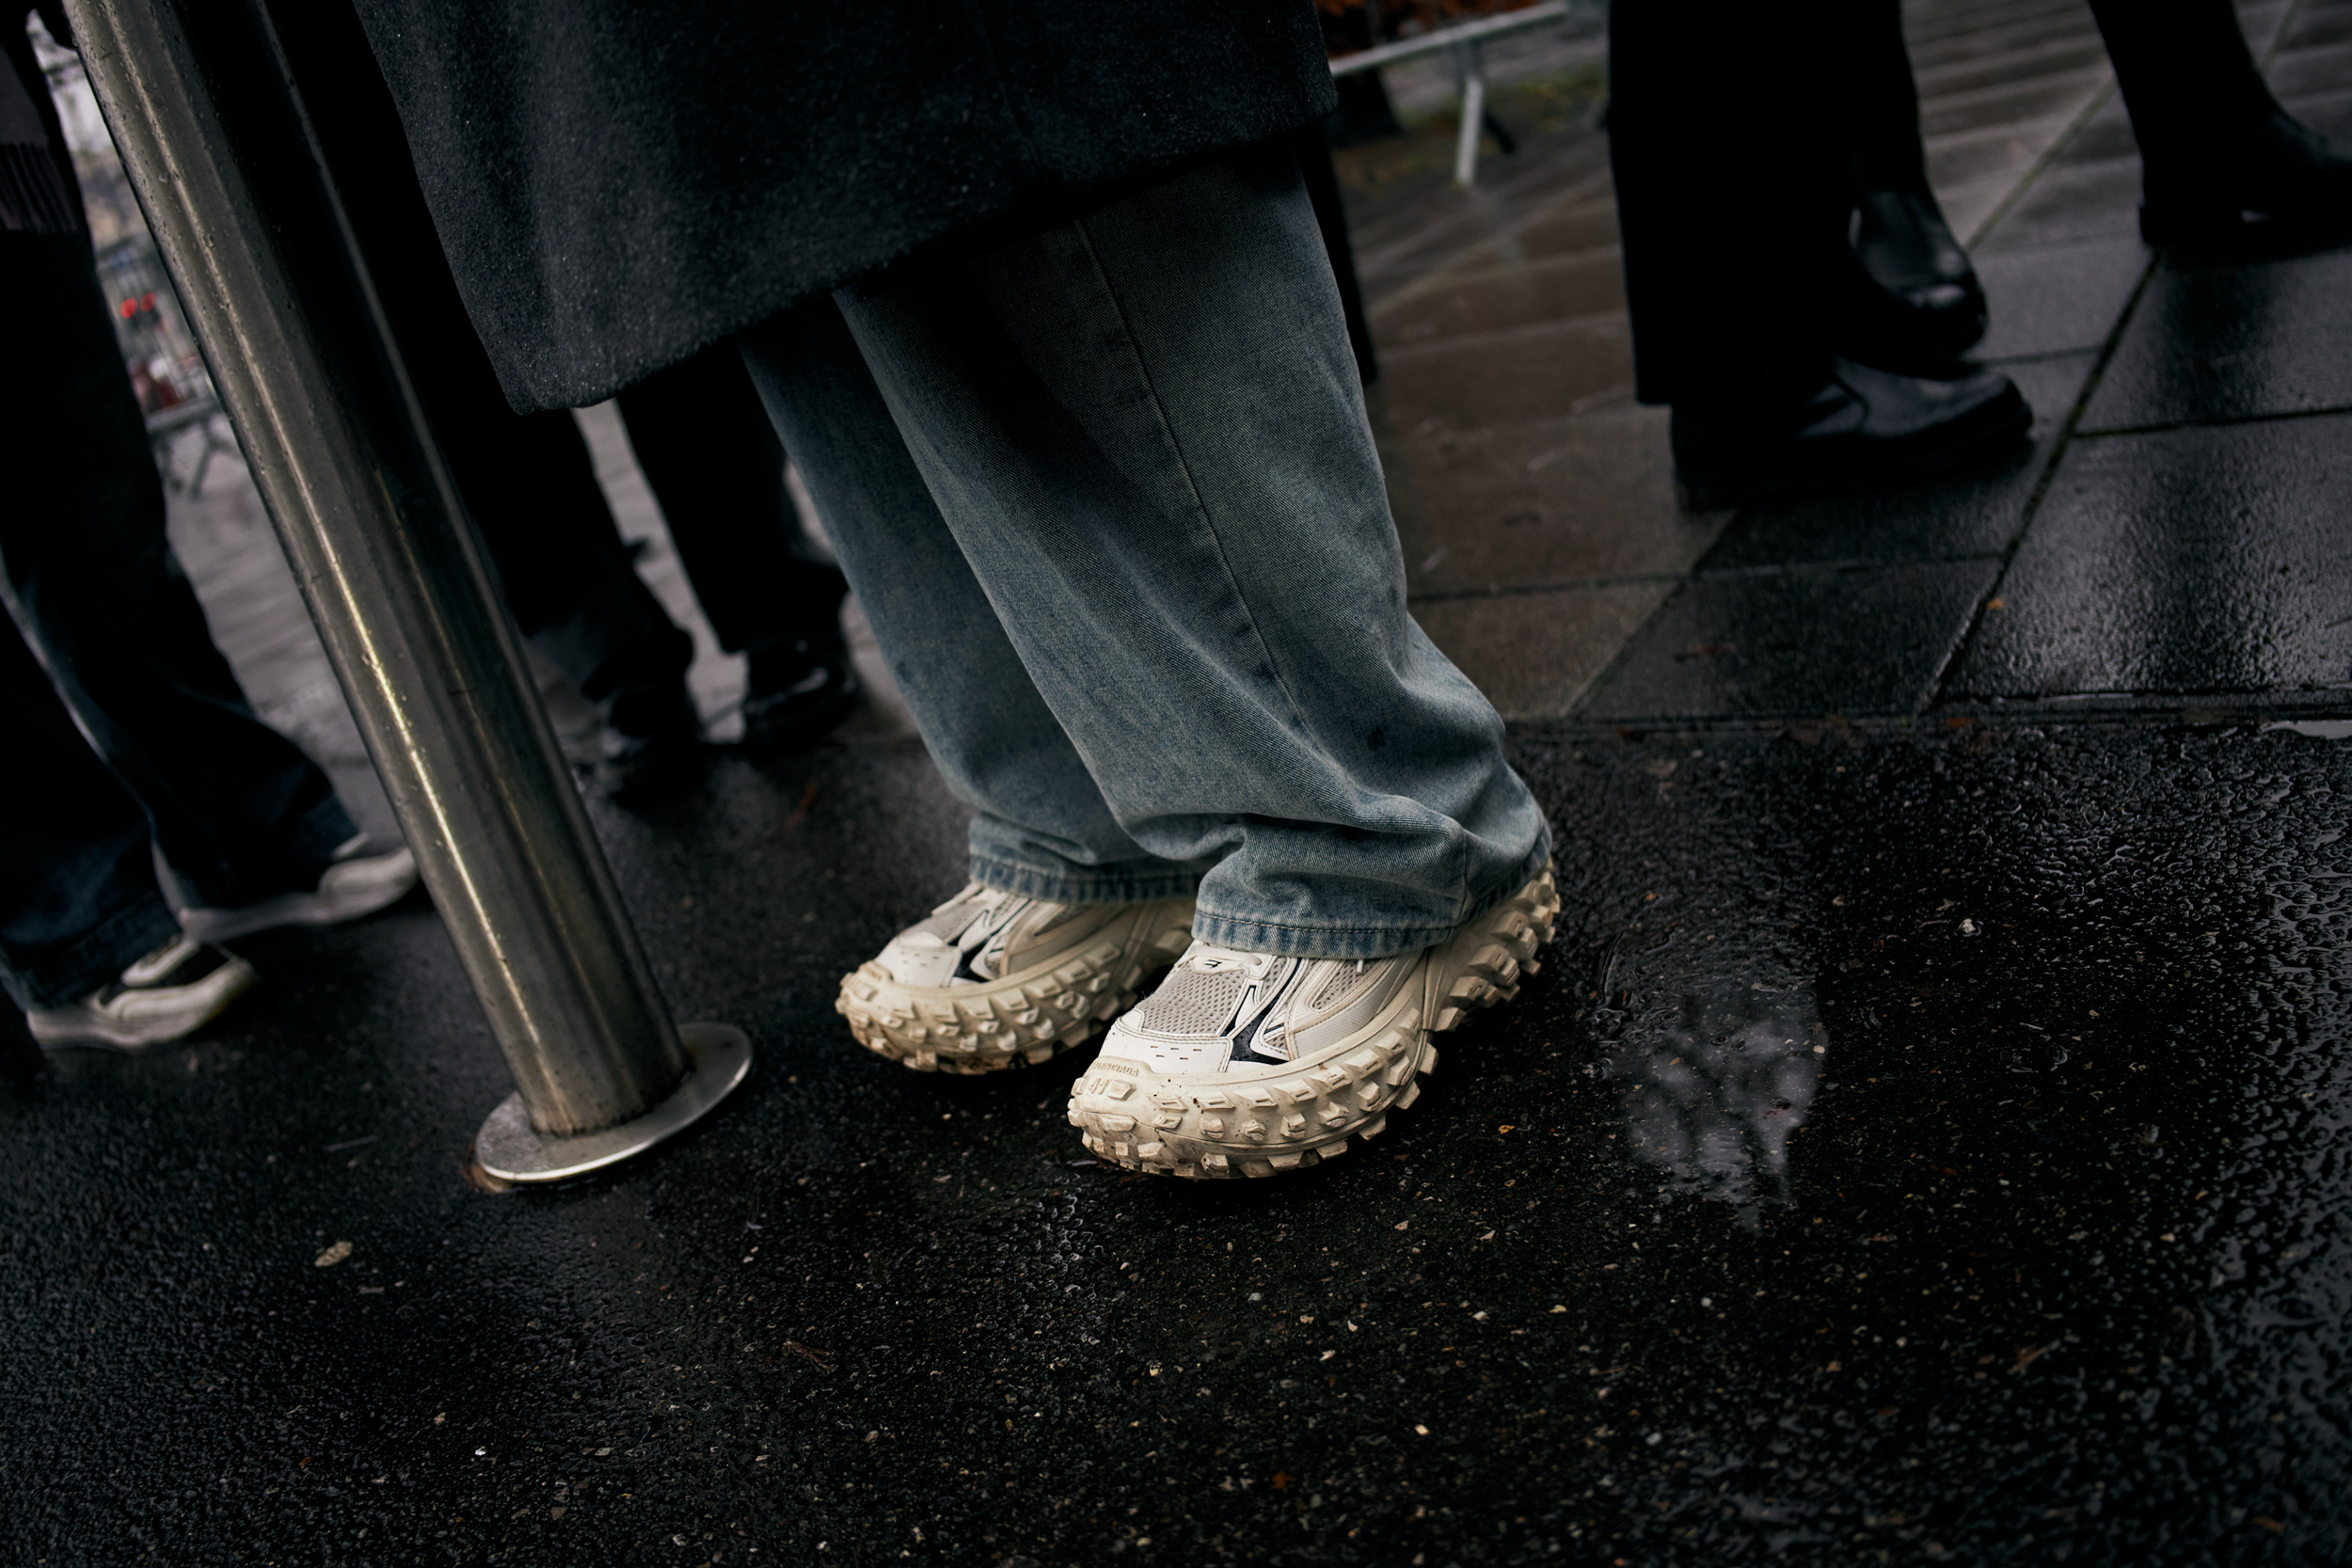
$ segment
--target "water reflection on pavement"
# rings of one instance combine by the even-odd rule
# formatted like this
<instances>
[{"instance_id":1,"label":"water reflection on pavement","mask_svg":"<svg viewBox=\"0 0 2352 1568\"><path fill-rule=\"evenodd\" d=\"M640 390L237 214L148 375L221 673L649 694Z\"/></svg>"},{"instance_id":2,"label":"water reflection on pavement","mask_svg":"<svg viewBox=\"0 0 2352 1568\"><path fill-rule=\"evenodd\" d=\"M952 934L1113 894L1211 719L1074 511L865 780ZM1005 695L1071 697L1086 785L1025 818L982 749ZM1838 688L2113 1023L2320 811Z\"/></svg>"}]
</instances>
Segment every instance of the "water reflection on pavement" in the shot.
<instances>
[{"instance_id":1,"label":"water reflection on pavement","mask_svg":"<svg viewBox=\"0 0 2352 1568\"><path fill-rule=\"evenodd\" d=\"M1629 1151L1667 1173L1680 1190L1732 1203L1751 1224L1758 1204L1788 1199L1788 1141L1792 1131L1803 1123L1816 1095L1828 1037L1807 988L1726 978L1683 992L1675 1015L1651 1024L1630 1022L1597 1066L1620 1089Z\"/></svg>"}]
</instances>

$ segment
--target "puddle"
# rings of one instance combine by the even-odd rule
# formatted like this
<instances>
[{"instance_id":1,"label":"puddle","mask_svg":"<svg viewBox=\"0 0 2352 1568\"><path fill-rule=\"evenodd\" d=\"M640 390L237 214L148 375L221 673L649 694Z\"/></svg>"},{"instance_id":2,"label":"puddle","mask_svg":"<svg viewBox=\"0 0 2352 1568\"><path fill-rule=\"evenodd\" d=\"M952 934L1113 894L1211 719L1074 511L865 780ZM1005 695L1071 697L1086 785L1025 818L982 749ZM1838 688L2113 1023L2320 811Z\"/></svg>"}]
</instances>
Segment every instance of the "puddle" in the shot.
<instances>
[{"instance_id":1,"label":"puddle","mask_svg":"<svg viewBox=\"0 0 2352 1568\"><path fill-rule=\"evenodd\" d=\"M1683 990L1674 1015L1634 1022L1610 1048L1601 1068L1620 1087L1629 1151L1688 1191L1734 1204L1752 1220L1758 1206L1787 1201L1788 1137L1804 1120L1817 1094L1827 1038L1808 990L1767 989L1757 982L1726 981L1713 987Z\"/></svg>"}]
</instances>

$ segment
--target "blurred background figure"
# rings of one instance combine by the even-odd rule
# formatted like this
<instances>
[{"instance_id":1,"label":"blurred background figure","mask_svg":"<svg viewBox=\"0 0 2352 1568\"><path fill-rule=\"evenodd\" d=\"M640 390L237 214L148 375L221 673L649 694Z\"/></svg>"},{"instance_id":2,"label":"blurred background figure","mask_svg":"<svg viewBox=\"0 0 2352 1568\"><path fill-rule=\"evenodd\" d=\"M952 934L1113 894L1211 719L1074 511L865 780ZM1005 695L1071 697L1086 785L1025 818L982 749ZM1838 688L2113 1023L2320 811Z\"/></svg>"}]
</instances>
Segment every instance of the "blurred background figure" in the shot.
<instances>
[{"instance_id":1,"label":"blurred background figure","mask_svg":"<svg viewBox=\"0 0 2352 1568\"><path fill-rule=\"evenodd\" d=\"M427 210L397 116L355 14L347 5L276 7L281 40L305 83L321 145L342 190L366 194L349 213L405 362L460 493L484 539L520 631L598 710L593 775L603 791L627 804L654 800L694 781L704 755L700 722L686 682L693 645L636 573L573 416L564 409L520 416L511 409L470 323ZM694 592L723 650L747 657L742 746L752 752L786 751L818 741L854 709L861 696L838 620L847 581L809 539L786 483L784 452L736 350L722 342L619 392L619 413Z\"/></svg>"},{"instance_id":2,"label":"blurred background figure","mask_svg":"<svg viewBox=\"0 0 2352 1568\"><path fill-rule=\"evenodd\" d=\"M1856 157L1857 73L1883 120L1901 118L1889 100L1909 105L1906 140L1915 157L1917 119L1900 39L1875 0L1764 8L1723 0L1648 0L1612 8L1610 133L1640 401L1673 405L1673 454L1687 505L1708 509L1788 492L1895 483L1965 467L2013 448L2030 427L2030 408L2004 374L1947 361L1982 332L1981 298L1940 220L1920 167ZM1861 265L1850 237L1858 205L1870 214ZM1858 202L1857 172L1888 182ZM1945 277L1948 250L1963 278Z\"/></svg>"},{"instance_id":3,"label":"blurred background figure","mask_svg":"<svg viewBox=\"0 0 2352 1568\"><path fill-rule=\"evenodd\" d=\"M1997 456L2025 433L2031 414L2005 377L1960 360L1988 326L1986 297L1931 191L1899 0L1851 0L1788 12L1695 0L1613 8L1610 124L1641 401L1672 404L1677 469L1689 504L1713 507L1790 491L1836 489L1927 477ZM2144 238L2203 246L2333 240L2352 231L2352 164L2278 105L2256 67L2229 0L2100 0L2092 5L2142 151Z\"/></svg>"},{"instance_id":4,"label":"blurred background figure","mask_svg":"<svg viewBox=\"0 0 2352 1568\"><path fill-rule=\"evenodd\" d=\"M8 70L0 72L0 293L13 316L8 373L0 379L0 465L13 490L0 516L9 624L0 630L0 718L11 736L9 810L0 817L0 979L42 1044L147 1045L194 1030L253 982L251 967L211 944L280 925L346 921L393 903L416 884L414 861L405 847L370 849L317 765L257 718L211 639L200 609L166 540L163 487L103 301L70 162L20 14L5 31Z\"/></svg>"},{"instance_id":5,"label":"blurred background figure","mask_svg":"<svg viewBox=\"0 0 2352 1568\"><path fill-rule=\"evenodd\" d=\"M2253 59L2230 0L2092 0L2091 6L2130 116L2143 162L2142 235L2152 244L2226 245L2250 240L2327 241L2352 235L2352 162L2280 108Z\"/></svg>"},{"instance_id":6,"label":"blurred background figure","mask_svg":"<svg viewBox=\"0 0 2352 1568\"><path fill-rule=\"evenodd\" d=\"M2280 107L2252 57L2230 0L2098 0L2091 5L2130 116L2143 165L2142 235L2149 243L2225 245L2260 239L2322 241L2352 233L2352 162ZM1883 366L1929 368L1947 363L1980 340L1989 321L1984 293L1929 186L1916 89L1904 40L1900 0L1872 0L1856 8L1846 32L1846 78L1852 105L1852 250L1864 278L1846 295L1840 351Z\"/></svg>"}]
</instances>

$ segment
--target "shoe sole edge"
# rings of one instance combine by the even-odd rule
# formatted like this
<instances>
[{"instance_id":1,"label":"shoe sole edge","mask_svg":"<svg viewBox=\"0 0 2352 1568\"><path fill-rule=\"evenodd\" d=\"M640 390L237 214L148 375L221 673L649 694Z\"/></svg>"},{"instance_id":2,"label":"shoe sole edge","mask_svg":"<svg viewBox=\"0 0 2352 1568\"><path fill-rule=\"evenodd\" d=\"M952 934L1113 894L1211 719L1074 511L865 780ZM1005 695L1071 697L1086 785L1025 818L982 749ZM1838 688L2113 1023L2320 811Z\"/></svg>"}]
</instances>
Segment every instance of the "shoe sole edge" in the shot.
<instances>
[{"instance_id":1,"label":"shoe sole edge","mask_svg":"<svg viewBox=\"0 0 2352 1568\"><path fill-rule=\"evenodd\" d=\"M248 961L232 956L230 962L187 990L208 992L193 1018L159 1018L144 1025L113 1026L102 1018L86 1026L44 1024L39 1012L25 1015L29 1032L41 1049L97 1048L136 1053L186 1037L214 1021L258 982L258 973Z\"/></svg>"},{"instance_id":2,"label":"shoe sole edge","mask_svg":"<svg viewBox=\"0 0 2352 1568\"><path fill-rule=\"evenodd\" d=\"M1164 1079L1140 1063L1133 1080L1098 1061L1074 1085L1066 1114L1090 1152L1124 1168L1193 1180L1265 1178L1312 1166L1345 1152L1353 1141L1380 1135L1391 1112L1411 1107L1420 1095L1419 1079L1438 1065L1434 1036L1459 1027L1471 1012L1513 999L1522 979L1540 969L1535 954L1551 940L1560 905L1552 868L1546 870L1452 939L1448 948L1469 950L1458 965L1443 959L1428 968L1418 995L1409 988L1353 1039L1335 1046L1292 1074L1229 1082L1230 1087ZM1277 1117L1279 1136L1269 1133L1264 1116ZM1228 1132L1239 1132L1254 1141L1234 1143Z\"/></svg>"},{"instance_id":3,"label":"shoe sole edge","mask_svg":"<svg viewBox=\"0 0 2352 1568\"><path fill-rule=\"evenodd\" d=\"M1110 940L1098 935L1046 964L987 986L944 990L901 986L871 959L845 977L834 1004L860 1045L914 1070L973 1075L1045 1063L1059 1053L1082 1045L1136 1001L1144 975L1174 960L1191 938L1189 899L1179 923L1170 915L1145 916L1109 953Z\"/></svg>"}]
</instances>

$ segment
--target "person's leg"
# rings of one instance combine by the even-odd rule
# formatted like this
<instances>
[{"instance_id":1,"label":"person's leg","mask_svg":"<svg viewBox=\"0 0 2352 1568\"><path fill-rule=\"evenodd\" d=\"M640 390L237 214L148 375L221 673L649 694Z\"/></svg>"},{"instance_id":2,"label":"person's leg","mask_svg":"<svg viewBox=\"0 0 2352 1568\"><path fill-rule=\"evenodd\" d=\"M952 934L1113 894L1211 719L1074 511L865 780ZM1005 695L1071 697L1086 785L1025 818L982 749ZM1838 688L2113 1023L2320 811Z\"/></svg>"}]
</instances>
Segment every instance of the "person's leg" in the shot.
<instances>
[{"instance_id":1,"label":"person's leg","mask_svg":"<svg viewBox=\"0 0 2352 1568\"><path fill-rule=\"evenodd\" d=\"M654 494L695 594L723 650L746 654L772 643L837 634L837 615L846 586L839 572L809 551L784 475L785 453L736 348L723 343L624 390L616 399L633 451Z\"/></svg>"},{"instance_id":2,"label":"person's leg","mask_svg":"<svg viewBox=\"0 0 2352 1568\"><path fill-rule=\"evenodd\" d=\"M18 1007L29 1013L81 1000L179 931L178 922L156 884L147 816L90 749L10 620L0 615L0 722L11 740L11 808L0 816L0 980Z\"/></svg>"},{"instance_id":3,"label":"person's leg","mask_svg":"<svg viewBox=\"0 0 2352 1568\"><path fill-rule=\"evenodd\" d=\"M87 239L0 234L0 292L15 302L12 373L0 380L0 461L11 474L12 497L0 511L0 541L13 612L78 722L144 810L166 857L201 904L231 907L312 886L356 830L324 773L298 749L255 716L210 637L201 609L167 543L162 488L98 287Z\"/></svg>"},{"instance_id":4,"label":"person's leg","mask_svg":"<svg viewBox=\"0 0 2352 1568\"><path fill-rule=\"evenodd\" d=\"M1199 867L1154 857L1127 834L1040 694L934 502L834 304L819 299L743 336L742 356L801 470L909 708L954 795L976 809L969 832L969 887L904 931L845 980L837 1005L860 1044L917 1069L977 1072L1042 1060L1085 1039L1136 999L1143 980L1176 958L1189 938Z\"/></svg>"},{"instance_id":5,"label":"person's leg","mask_svg":"<svg viewBox=\"0 0 2352 1568\"><path fill-rule=\"evenodd\" d=\"M1611 8L1609 130L1641 401L1670 404L1812 387L1825 377L1851 201L1849 126L1836 99L1836 65L1843 52L1831 21L1810 7L1765 8L1730 0L1643 0Z\"/></svg>"},{"instance_id":6,"label":"person's leg","mask_svg":"<svg viewBox=\"0 0 2352 1568\"><path fill-rule=\"evenodd\" d=\"M977 812L970 831L971 877L993 888L1068 905L1108 904L1189 895L1202 866L1173 863L1140 846L1121 825L1036 686L921 475L834 302L822 299L765 324L741 338L743 358L825 521L827 531L915 722L953 794Z\"/></svg>"},{"instance_id":7,"label":"person's leg","mask_svg":"<svg viewBox=\"0 0 2352 1568\"><path fill-rule=\"evenodd\" d=\"M2352 231L2352 161L2279 106L2250 53L2231 0L2094 0L2093 10L2125 101L2143 162L2142 232L2151 243L2221 242L2276 234L2288 240L2331 239Z\"/></svg>"},{"instance_id":8,"label":"person's leg","mask_svg":"<svg viewBox=\"0 0 2352 1568\"><path fill-rule=\"evenodd\" d=\"M785 453L736 347L723 343L623 391L616 400L631 443L702 608L724 650L746 655L742 744L754 752L790 749L818 740L854 709L861 694L840 626L840 607L848 588L840 570L816 553L785 481Z\"/></svg>"},{"instance_id":9,"label":"person's leg","mask_svg":"<svg viewBox=\"0 0 2352 1568\"><path fill-rule=\"evenodd\" d=\"M1851 247L1859 269L1841 312L1837 339L1839 354L1883 369L1942 368L1980 340L1989 323L1985 298L1966 255L1948 227L1928 181L1915 86L1903 32L1900 0L1839 0L1845 53L1837 83L1849 104L1854 233Z\"/></svg>"},{"instance_id":10,"label":"person's leg","mask_svg":"<svg viewBox=\"0 0 2352 1568\"><path fill-rule=\"evenodd\" d=\"M479 529L519 630L591 700L602 703L626 687L678 687L691 659L691 642L636 574L595 472L592 457L571 414L562 410L519 417L507 407L485 360L477 367L449 363L460 351L424 343L423 324L413 321L403 351L433 369L418 378L427 414L459 492ZM470 341L464 348L468 360L482 353Z\"/></svg>"},{"instance_id":11,"label":"person's leg","mask_svg":"<svg viewBox=\"0 0 2352 1568\"><path fill-rule=\"evenodd\" d=\"M1278 143L1211 165L972 258L886 274L835 296L919 472L1019 660L1126 836L1164 863L1205 864L1195 935L1263 952L1351 959L1404 953L1443 939L1544 865L1549 847L1540 811L1502 758L1501 721L1406 613L1401 560L1328 261L1290 150ZM876 625L894 663L915 654Z\"/></svg>"},{"instance_id":12,"label":"person's leg","mask_svg":"<svg viewBox=\"0 0 2352 1568\"><path fill-rule=\"evenodd\" d=\"M1724 0L1650 0L1612 7L1610 131L1640 400L1673 404L1672 446L1686 504L1722 508L1777 494L1890 483L1941 473L2010 451L2030 427L2030 411L2007 377L1990 370L1938 376L1883 371L1835 356L1855 267L1847 238L1852 199L1851 124L1839 80L1846 6L1768 8Z\"/></svg>"},{"instance_id":13,"label":"person's leg","mask_svg":"<svg viewBox=\"0 0 2352 1568\"><path fill-rule=\"evenodd\" d=\"M508 404L461 299L421 192L405 135L357 15L349 6L284 4L270 8L329 170L347 197L347 214L401 355L456 486L484 540L511 612L533 649L568 677L597 708L603 722L596 742L597 781L610 794L642 800L691 780L701 754L699 722L684 680L692 644L636 575L573 417L565 410L519 417Z\"/></svg>"},{"instance_id":14,"label":"person's leg","mask_svg":"<svg viewBox=\"0 0 2352 1568\"><path fill-rule=\"evenodd\" d=\"M243 958L185 935L156 882L148 816L88 744L9 616L0 614L0 726L12 739L11 811L0 819L0 988L23 1012L29 1032L40 1046L98 1045L134 1051L183 1037L207 1022L255 983L255 972Z\"/></svg>"}]
</instances>

